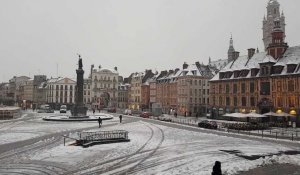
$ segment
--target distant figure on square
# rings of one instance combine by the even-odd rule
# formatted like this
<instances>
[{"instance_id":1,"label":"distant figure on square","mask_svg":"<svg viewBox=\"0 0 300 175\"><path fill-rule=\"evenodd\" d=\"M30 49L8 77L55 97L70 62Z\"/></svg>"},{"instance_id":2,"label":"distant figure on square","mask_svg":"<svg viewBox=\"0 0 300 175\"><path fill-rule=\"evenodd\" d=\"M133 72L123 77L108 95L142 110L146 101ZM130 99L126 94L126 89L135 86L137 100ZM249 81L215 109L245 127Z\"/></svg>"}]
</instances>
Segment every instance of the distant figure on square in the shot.
<instances>
[{"instance_id":1,"label":"distant figure on square","mask_svg":"<svg viewBox=\"0 0 300 175\"><path fill-rule=\"evenodd\" d=\"M122 115L119 116L120 122L121 124L122 122Z\"/></svg>"},{"instance_id":2,"label":"distant figure on square","mask_svg":"<svg viewBox=\"0 0 300 175\"><path fill-rule=\"evenodd\" d=\"M94 115L95 113L95 108L92 109L93 113Z\"/></svg>"},{"instance_id":3,"label":"distant figure on square","mask_svg":"<svg viewBox=\"0 0 300 175\"><path fill-rule=\"evenodd\" d=\"M222 175L221 166L221 162L217 161L215 161L215 165L213 167L213 171L211 175Z\"/></svg>"},{"instance_id":4,"label":"distant figure on square","mask_svg":"<svg viewBox=\"0 0 300 175\"><path fill-rule=\"evenodd\" d=\"M100 116L98 119L99 127L100 128L102 124L102 120Z\"/></svg>"}]
</instances>

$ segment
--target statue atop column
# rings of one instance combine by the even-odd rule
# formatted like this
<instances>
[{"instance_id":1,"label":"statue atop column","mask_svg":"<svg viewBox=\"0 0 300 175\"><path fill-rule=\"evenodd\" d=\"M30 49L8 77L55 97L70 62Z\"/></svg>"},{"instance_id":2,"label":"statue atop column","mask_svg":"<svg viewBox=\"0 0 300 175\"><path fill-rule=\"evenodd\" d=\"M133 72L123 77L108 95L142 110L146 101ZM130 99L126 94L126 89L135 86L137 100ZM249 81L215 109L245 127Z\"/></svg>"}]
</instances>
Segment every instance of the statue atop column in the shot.
<instances>
[{"instance_id":1,"label":"statue atop column","mask_svg":"<svg viewBox=\"0 0 300 175\"><path fill-rule=\"evenodd\" d=\"M79 69L82 69L83 65L82 63L82 59L80 54L78 54L79 58L79 59L78 63Z\"/></svg>"},{"instance_id":2,"label":"statue atop column","mask_svg":"<svg viewBox=\"0 0 300 175\"><path fill-rule=\"evenodd\" d=\"M86 117L86 114L87 110L85 106L84 107L83 98L83 94L84 88L83 90L84 82L84 70L81 68L83 67L81 55L78 54L79 58L78 63L78 69L76 70L77 78L76 86L75 99L75 103L74 107L72 111L72 117Z\"/></svg>"}]
</instances>

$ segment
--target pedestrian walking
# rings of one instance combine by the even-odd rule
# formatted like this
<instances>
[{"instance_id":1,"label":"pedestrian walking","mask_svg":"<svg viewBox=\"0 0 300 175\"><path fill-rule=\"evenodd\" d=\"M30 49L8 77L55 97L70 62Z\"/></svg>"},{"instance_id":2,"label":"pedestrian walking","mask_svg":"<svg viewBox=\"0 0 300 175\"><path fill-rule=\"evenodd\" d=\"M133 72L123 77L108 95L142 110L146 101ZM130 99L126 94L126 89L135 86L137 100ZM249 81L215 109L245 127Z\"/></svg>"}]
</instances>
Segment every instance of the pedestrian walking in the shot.
<instances>
[{"instance_id":1,"label":"pedestrian walking","mask_svg":"<svg viewBox=\"0 0 300 175\"><path fill-rule=\"evenodd\" d=\"M99 127L100 128L102 124L102 120L100 116L98 119Z\"/></svg>"},{"instance_id":2,"label":"pedestrian walking","mask_svg":"<svg viewBox=\"0 0 300 175\"><path fill-rule=\"evenodd\" d=\"M119 116L120 122L121 124L122 122L122 115Z\"/></svg>"},{"instance_id":3,"label":"pedestrian walking","mask_svg":"<svg viewBox=\"0 0 300 175\"><path fill-rule=\"evenodd\" d=\"M213 167L213 171L211 175L222 175L221 166L221 162L217 161L215 161L215 165Z\"/></svg>"},{"instance_id":4,"label":"pedestrian walking","mask_svg":"<svg viewBox=\"0 0 300 175\"><path fill-rule=\"evenodd\" d=\"M94 115L95 113L95 108L92 109L93 113Z\"/></svg>"}]
</instances>

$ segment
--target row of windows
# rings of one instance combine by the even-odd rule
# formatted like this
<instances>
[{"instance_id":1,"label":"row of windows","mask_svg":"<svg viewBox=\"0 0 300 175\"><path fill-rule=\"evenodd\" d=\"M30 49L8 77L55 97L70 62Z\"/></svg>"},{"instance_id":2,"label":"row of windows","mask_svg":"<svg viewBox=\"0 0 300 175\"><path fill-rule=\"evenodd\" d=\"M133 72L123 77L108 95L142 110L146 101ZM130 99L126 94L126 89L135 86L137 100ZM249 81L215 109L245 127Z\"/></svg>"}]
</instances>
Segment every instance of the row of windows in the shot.
<instances>
[{"instance_id":1,"label":"row of windows","mask_svg":"<svg viewBox=\"0 0 300 175\"><path fill-rule=\"evenodd\" d=\"M201 94L204 95L209 95L209 91L210 93L209 89L190 89L190 92L189 92L191 96L194 95L198 95L198 92L200 96ZM180 94L185 94L187 90L185 89L179 89L178 92Z\"/></svg>"},{"instance_id":2,"label":"row of windows","mask_svg":"<svg viewBox=\"0 0 300 175\"><path fill-rule=\"evenodd\" d=\"M218 100L220 106L224 105L229 106L245 106L249 105L252 106L256 106L256 98L254 97L250 97L250 101L247 104L247 98L249 99L248 97L228 97L222 98L224 97L219 97ZM216 105L216 99L217 98L213 97L213 105Z\"/></svg>"},{"instance_id":3,"label":"row of windows","mask_svg":"<svg viewBox=\"0 0 300 175\"><path fill-rule=\"evenodd\" d=\"M121 102L127 102L128 100L128 98L124 97L118 97L118 101Z\"/></svg>"},{"instance_id":4,"label":"row of windows","mask_svg":"<svg viewBox=\"0 0 300 175\"><path fill-rule=\"evenodd\" d=\"M64 96L62 95L67 96L68 94L68 92L69 92L69 96L73 96L73 91L68 91L64 91L66 93L63 93L63 91L50 91L51 92L47 95L52 96Z\"/></svg>"},{"instance_id":5,"label":"row of windows","mask_svg":"<svg viewBox=\"0 0 300 175\"><path fill-rule=\"evenodd\" d=\"M111 78L109 77L104 76L104 79L101 75L99 80L103 80L106 81L106 80L110 81ZM98 79L96 75L94 78L94 81L98 81ZM113 77L113 81L116 81L116 77Z\"/></svg>"},{"instance_id":6,"label":"row of windows","mask_svg":"<svg viewBox=\"0 0 300 175\"><path fill-rule=\"evenodd\" d=\"M111 84L104 84L100 83L102 84L95 84L94 88L99 88L97 87L102 88L111 88ZM114 88L115 89L117 85L118 84L112 84L112 88Z\"/></svg>"},{"instance_id":7,"label":"row of windows","mask_svg":"<svg viewBox=\"0 0 300 175\"><path fill-rule=\"evenodd\" d=\"M231 93L235 94L238 93L238 88L240 91L240 93L246 93L246 83L241 83L240 87L239 88L238 84L233 84L233 88L231 89L230 85L228 84L225 85L225 93ZM262 95L270 95L271 88L269 82L261 82L260 87L261 96ZM289 80L287 84L287 90L290 92L294 92L295 90L295 83L293 80ZM254 82L250 82L249 87L248 89L250 93L255 93L253 92L257 91L257 87L256 87ZM280 92L283 90L281 81L278 81L277 84L276 91ZM220 84L219 87L219 93L223 93L223 85ZM214 86L212 86L212 87L214 91Z\"/></svg>"},{"instance_id":8,"label":"row of windows","mask_svg":"<svg viewBox=\"0 0 300 175\"><path fill-rule=\"evenodd\" d=\"M193 80L189 79L191 80L181 80L179 81L179 85L197 85L204 86L209 85L208 82L208 80Z\"/></svg>"},{"instance_id":9,"label":"row of windows","mask_svg":"<svg viewBox=\"0 0 300 175\"><path fill-rule=\"evenodd\" d=\"M225 87L225 92L227 93L231 93L231 92L235 94L236 93L238 92L238 86L239 88L238 84L233 84L233 86L232 90L229 84L226 84ZM250 82L249 87L249 91L250 93L254 93L255 91L255 84L254 82ZM246 91L246 85L245 83L241 83L240 87L240 91L241 93L245 93ZM219 93L223 93L223 85L220 84L219 87ZM213 87L214 89L214 86Z\"/></svg>"},{"instance_id":10,"label":"row of windows","mask_svg":"<svg viewBox=\"0 0 300 175\"><path fill-rule=\"evenodd\" d=\"M90 95L90 91L84 91L84 95Z\"/></svg>"},{"instance_id":11,"label":"row of windows","mask_svg":"<svg viewBox=\"0 0 300 175\"><path fill-rule=\"evenodd\" d=\"M66 104L69 103L73 103L73 99L71 96L69 99L65 97L65 98L60 97L62 98L55 97L57 98L51 98L47 100L48 102L53 103L53 102L58 103L62 103Z\"/></svg>"},{"instance_id":12,"label":"row of windows","mask_svg":"<svg viewBox=\"0 0 300 175\"><path fill-rule=\"evenodd\" d=\"M71 90L75 89L75 85L59 85L53 86L55 85L50 85L50 90L53 90L55 86L56 91L57 90L68 90L68 88Z\"/></svg>"},{"instance_id":13,"label":"row of windows","mask_svg":"<svg viewBox=\"0 0 300 175\"><path fill-rule=\"evenodd\" d=\"M190 98L188 102L188 98L178 98L178 102L181 103L185 103L190 102L188 103L203 104L209 104L209 98Z\"/></svg>"}]
</instances>

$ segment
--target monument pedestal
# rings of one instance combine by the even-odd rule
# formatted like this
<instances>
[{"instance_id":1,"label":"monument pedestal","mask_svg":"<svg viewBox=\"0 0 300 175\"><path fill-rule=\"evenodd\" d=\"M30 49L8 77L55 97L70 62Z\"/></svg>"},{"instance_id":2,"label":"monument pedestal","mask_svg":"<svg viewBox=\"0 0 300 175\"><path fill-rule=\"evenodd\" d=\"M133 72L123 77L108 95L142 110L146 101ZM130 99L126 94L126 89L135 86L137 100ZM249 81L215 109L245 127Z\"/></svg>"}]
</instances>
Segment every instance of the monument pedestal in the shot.
<instances>
[{"instance_id":1,"label":"monument pedestal","mask_svg":"<svg viewBox=\"0 0 300 175\"><path fill-rule=\"evenodd\" d=\"M87 108L83 105L75 105L73 109L71 111L72 116L68 117L71 118L88 118L87 114L86 116L87 112Z\"/></svg>"}]
</instances>

